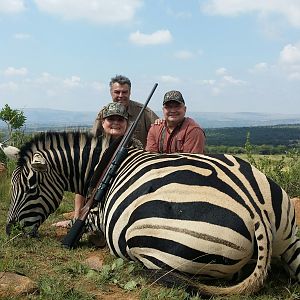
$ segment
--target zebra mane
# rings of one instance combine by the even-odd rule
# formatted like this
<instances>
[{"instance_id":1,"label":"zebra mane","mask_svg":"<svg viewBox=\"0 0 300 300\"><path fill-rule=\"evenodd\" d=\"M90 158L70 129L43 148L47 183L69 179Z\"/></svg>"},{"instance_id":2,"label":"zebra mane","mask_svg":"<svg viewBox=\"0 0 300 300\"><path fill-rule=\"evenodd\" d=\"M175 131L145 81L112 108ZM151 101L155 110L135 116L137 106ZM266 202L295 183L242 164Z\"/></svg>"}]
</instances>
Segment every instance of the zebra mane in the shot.
<instances>
[{"instance_id":1,"label":"zebra mane","mask_svg":"<svg viewBox=\"0 0 300 300\"><path fill-rule=\"evenodd\" d=\"M26 162L25 157L29 154L27 154L31 149L35 148L41 151L48 149L50 147L45 145L49 145L51 141L61 139L67 141L75 140L82 141L89 141L96 137L92 133L85 131L47 131L45 132L41 132L34 135L29 141L22 145L20 149L19 158L17 162L17 166L22 167Z\"/></svg>"}]
</instances>

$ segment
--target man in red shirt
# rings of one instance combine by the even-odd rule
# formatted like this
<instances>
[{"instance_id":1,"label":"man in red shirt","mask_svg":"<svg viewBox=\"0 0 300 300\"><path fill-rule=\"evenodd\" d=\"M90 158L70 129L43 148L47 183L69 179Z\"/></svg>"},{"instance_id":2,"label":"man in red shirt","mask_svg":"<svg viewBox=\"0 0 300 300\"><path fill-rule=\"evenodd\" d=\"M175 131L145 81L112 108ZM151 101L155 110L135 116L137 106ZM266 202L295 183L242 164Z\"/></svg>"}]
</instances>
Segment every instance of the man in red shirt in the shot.
<instances>
[{"instance_id":1,"label":"man in red shirt","mask_svg":"<svg viewBox=\"0 0 300 300\"><path fill-rule=\"evenodd\" d=\"M195 153L204 154L205 138L205 134L202 128L192 119L188 117L185 117L186 109L185 102L181 93L178 91L171 90L165 94L163 102L163 108L164 120L159 124L152 124L147 137L146 151L162 153L172 153L176 152Z\"/></svg>"}]
</instances>

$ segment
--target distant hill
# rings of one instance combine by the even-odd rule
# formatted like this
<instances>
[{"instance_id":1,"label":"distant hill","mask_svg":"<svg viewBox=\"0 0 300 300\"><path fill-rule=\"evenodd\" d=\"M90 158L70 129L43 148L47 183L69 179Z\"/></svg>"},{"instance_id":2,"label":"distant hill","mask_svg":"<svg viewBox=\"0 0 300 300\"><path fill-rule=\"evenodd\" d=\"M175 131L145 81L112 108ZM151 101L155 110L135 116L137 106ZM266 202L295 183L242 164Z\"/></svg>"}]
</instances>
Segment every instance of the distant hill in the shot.
<instances>
[{"instance_id":1,"label":"distant hill","mask_svg":"<svg viewBox=\"0 0 300 300\"><path fill-rule=\"evenodd\" d=\"M300 114L272 114L264 113L242 112L231 113L213 112L188 112L187 115L195 119L204 128L242 127L257 126L266 126L282 124L300 124ZM26 129L33 130L40 128L71 127L91 127L95 119L97 112L80 112L50 109L30 108L24 108L24 113L27 118L26 123ZM7 127L4 122L0 121L0 128ZM161 116L161 111L156 113Z\"/></svg>"},{"instance_id":2,"label":"distant hill","mask_svg":"<svg viewBox=\"0 0 300 300\"><path fill-rule=\"evenodd\" d=\"M213 128L236 127L265 126L291 124L300 124L300 114L271 114L265 113L243 112L230 113L216 112L189 112L188 116L190 116L196 120L205 128Z\"/></svg>"},{"instance_id":3,"label":"distant hill","mask_svg":"<svg viewBox=\"0 0 300 300\"><path fill-rule=\"evenodd\" d=\"M210 146L237 146L242 147L246 144L247 135L250 134L250 140L251 144L258 145L268 145L277 146L281 145L290 148L300 148L300 122L299 124L264 126L238 127L210 128L205 129L206 137L206 144Z\"/></svg>"}]
</instances>

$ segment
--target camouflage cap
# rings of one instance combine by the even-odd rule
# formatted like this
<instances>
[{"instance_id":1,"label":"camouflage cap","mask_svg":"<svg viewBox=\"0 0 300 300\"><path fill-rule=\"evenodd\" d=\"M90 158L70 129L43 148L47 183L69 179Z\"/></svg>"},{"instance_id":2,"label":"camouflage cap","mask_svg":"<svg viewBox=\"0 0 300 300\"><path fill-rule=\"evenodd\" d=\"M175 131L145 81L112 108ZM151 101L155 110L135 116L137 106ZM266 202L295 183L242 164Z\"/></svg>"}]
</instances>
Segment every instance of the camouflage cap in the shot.
<instances>
[{"instance_id":1,"label":"camouflage cap","mask_svg":"<svg viewBox=\"0 0 300 300\"><path fill-rule=\"evenodd\" d=\"M126 108L123 104L116 102L112 102L105 106L102 111L102 118L104 119L110 116L112 116L117 115L126 118L124 119L128 119L128 114L126 110Z\"/></svg>"},{"instance_id":2,"label":"camouflage cap","mask_svg":"<svg viewBox=\"0 0 300 300\"><path fill-rule=\"evenodd\" d=\"M182 95L179 91L173 90L172 91L168 91L164 96L163 105L168 102L171 101L176 101L176 102L185 104L185 102Z\"/></svg>"}]
</instances>

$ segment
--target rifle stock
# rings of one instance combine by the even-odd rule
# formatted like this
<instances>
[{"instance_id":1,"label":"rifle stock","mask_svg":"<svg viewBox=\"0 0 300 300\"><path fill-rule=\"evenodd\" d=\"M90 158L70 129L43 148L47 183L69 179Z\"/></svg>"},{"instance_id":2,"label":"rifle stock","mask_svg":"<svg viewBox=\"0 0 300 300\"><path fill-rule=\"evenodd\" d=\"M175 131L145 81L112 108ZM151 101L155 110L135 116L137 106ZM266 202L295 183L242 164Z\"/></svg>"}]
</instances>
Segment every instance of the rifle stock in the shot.
<instances>
[{"instance_id":1,"label":"rifle stock","mask_svg":"<svg viewBox=\"0 0 300 300\"><path fill-rule=\"evenodd\" d=\"M152 89L144 105L138 115L136 119L131 125L122 139L118 147L114 153L110 161L99 180L96 186L93 190L91 194L88 198L86 203L82 209L80 215L62 241L62 245L66 248L70 249L75 248L81 238L84 231L85 222L90 211L95 205L95 203L100 203L103 207L103 201L104 197L112 179L115 175L119 167L123 161L126 157L128 152L126 148L141 117L158 85L157 82Z\"/></svg>"}]
</instances>

